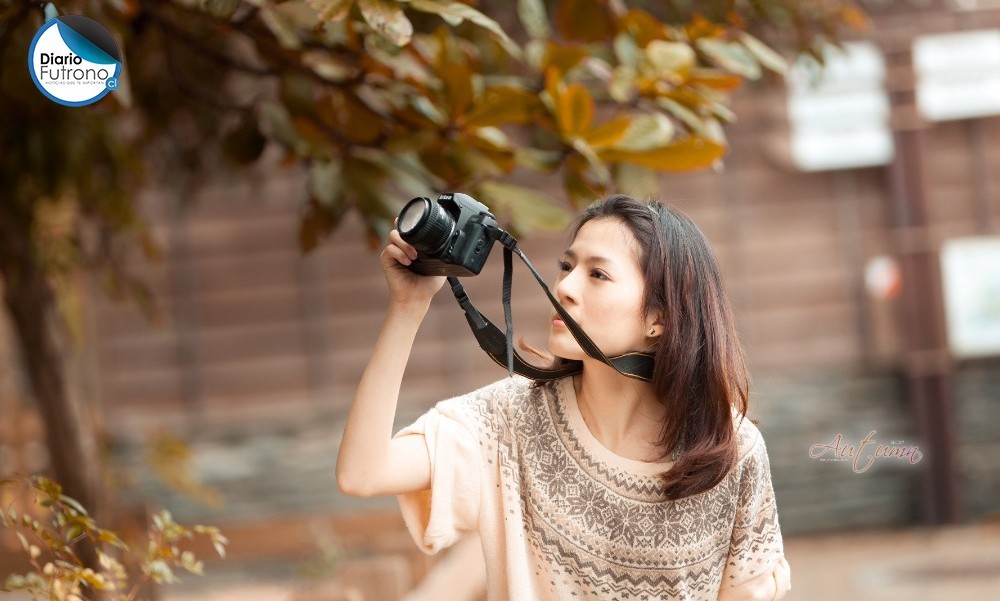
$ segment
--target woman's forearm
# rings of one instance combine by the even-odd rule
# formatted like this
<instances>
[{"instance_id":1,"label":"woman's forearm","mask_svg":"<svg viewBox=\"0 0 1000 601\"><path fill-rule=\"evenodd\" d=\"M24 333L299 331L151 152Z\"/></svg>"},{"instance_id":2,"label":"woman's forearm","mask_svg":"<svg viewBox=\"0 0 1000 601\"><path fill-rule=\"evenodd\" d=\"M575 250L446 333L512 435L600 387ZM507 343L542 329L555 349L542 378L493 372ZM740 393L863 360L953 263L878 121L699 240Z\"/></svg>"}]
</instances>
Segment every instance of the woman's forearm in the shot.
<instances>
[{"instance_id":1,"label":"woman's forearm","mask_svg":"<svg viewBox=\"0 0 1000 601\"><path fill-rule=\"evenodd\" d=\"M389 462L389 449L402 378L417 331L428 309L428 303L390 304L371 356L359 383L348 417L337 460L336 473L339 488L347 494L363 494L366 488L375 487Z\"/></svg>"}]
</instances>

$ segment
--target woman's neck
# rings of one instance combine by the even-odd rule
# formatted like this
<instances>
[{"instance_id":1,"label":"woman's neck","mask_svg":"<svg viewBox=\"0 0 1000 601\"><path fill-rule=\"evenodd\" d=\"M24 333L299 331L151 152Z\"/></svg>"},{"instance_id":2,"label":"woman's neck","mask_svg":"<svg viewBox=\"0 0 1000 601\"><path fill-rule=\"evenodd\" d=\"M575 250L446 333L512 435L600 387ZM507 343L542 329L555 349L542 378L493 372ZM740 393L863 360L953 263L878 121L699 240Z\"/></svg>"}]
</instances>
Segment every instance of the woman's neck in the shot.
<instances>
[{"instance_id":1,"label":"woman's neck","mask_svg":"<svg viewBox=\"0 0 1000 601\"><path fill-rule=\"evenodd\" d=\"M596 361L585 361L583 372L573 378L579 408L591 432L605 447L619 455L645 461L655 461L662 458L664 450L656 445L662 431L665 408L656 398L652 384L623 376L607 365Z\"/></svg>"}]
</instances>

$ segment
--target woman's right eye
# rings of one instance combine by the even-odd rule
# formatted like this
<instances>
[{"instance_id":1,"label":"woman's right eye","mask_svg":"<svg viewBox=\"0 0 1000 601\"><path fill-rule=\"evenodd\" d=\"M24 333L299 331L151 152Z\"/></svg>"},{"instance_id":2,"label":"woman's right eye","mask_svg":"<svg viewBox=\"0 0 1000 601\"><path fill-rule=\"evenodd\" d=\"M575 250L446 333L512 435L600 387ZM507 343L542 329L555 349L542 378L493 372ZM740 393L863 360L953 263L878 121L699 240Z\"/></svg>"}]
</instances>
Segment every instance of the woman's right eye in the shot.
<instances>
[{"instance_id":1,"label":"woman's right eye","mask_svg":"<svg viewBox=\"0 0 1000 601\"><path fill-rule=\"evenodd\" d=\"M562 260L557 260L557 264L560 271L566 272L571 270L572 266L566 261Z\"/></svg>"}]
</instances>

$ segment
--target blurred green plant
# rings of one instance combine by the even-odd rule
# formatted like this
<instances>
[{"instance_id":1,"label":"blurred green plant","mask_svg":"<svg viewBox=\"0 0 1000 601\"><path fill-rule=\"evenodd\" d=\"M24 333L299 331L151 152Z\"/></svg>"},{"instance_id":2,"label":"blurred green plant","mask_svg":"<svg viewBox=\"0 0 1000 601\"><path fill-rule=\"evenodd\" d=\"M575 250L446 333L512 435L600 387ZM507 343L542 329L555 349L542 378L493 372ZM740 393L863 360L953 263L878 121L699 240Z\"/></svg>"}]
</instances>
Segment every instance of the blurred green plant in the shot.
<instances>
[{"instance_id":1,"label":"blurred green plant","mask_svg":"<svg viewBox=\"0 0 1000 601\"><path fill-rule=\"evenodd\" d=\"M145 462L161 482L170 489L213 509L220 509L225 503L224 495L219 490L204 483L196 475L194 465L194 453L189 443L166 430L161 430L154 433L148 440L145 451Z\"/></svg>"},{"instance_id":2,"label":"blurred green plant","mask_svg":"<svg viewBox=\"0 0 1000 601\"><path fill-rule=\"evenodd\" d=\"M160 584L177 583L176 569L202 575L203 563L192 551L181 549L181 544L196 537L209 539L220 557L224 557L227 540L217 528L199 525L189 527L176 523L169 512L164 510L154 515L148 527L144 546L134 548L125 543L120 535L111 530L101 528L80 503L64 494L59 484L41 475L28 478L0 481L2 488L20 484L31 489L35 506L23 510L21 515L11 506L0 510L0 526L14 530L33 569L26 574L9 574L3 587L5 591L25 591L34 599L79 600L98 592L102 598L114 601L132 601L138 599L144 585L151 581ZM99 565L97 569L86 565L77 552L77 545L83 541L96 549ZM126 564L137 565L141 575L131 583ZM38 513L48 514L39 519Z\"/></svg>"},{"instance_id":3,"label":"blurred green plant","mask_svg":"<svg viewBox=\"0 0 1000 601\"><path fill-rule=\"evenodd\" d=\"M336 574L339 567L344 560L353 558L358 556L359 552L345 549L334 534L325 530L313 529L313 536L316 552L313 556L299 565L297 571L302 577L315 580L330 578Z\"/></svg>"}]
</instances>

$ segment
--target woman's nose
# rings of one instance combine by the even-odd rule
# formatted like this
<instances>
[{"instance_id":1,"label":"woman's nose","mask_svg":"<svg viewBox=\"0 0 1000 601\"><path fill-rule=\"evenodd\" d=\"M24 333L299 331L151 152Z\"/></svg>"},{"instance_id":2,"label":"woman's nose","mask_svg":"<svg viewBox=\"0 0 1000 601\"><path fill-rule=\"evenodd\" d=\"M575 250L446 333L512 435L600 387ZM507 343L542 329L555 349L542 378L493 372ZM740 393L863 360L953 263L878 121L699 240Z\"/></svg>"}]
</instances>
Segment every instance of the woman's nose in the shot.
<instances>
[{"instance_id":1,"label":"woman's nose","mask_svg":"<svg viewBox=\"0 0 1000 601\"><path fill-rule=\"evenodd\" d=\"M555 286L555 291L557 299L562 304L571 304L577 302L576 279L575 274L577 270L570 270L572 271L562 273Z\"/></svg>"}]
</instances>

